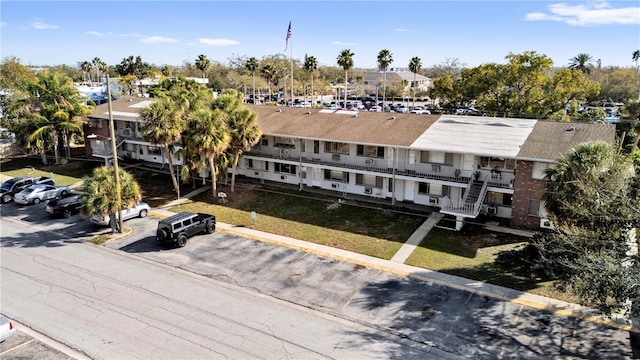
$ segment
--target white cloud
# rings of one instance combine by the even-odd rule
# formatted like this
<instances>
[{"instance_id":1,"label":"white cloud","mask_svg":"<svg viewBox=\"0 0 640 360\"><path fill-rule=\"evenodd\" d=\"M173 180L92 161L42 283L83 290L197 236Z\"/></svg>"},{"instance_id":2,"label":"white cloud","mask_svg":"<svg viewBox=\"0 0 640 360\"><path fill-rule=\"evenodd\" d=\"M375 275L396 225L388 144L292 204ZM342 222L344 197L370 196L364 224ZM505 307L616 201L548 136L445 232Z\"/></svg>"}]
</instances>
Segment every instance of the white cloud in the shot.
<instances>
[{"instance_id":1,"label":"white cloud","mask_svg":"<svg viewBox=\"0 0 640 360\"><path fill-rule=\"evenodd\" d=\"M168 38L160 36L150 36L152 37L147 37L142 39L141 42L144 43L149 43L153 44L162 43L173 43L178 41L176 39Z\"/></svg>"},{"instance_id":2,"label":"white cloud","mask_svg":"<svg viewBox=\"0 0 640 360\"><path fill-rule=\"evenodd\" d=\"M348 45L346 46L359 45L356 43L344 42L340 41L332 41L332 44L339 45Z\"/></svg>"},{"instance_id":3,"label":"white cloud","mask_svg":"<svg viewBox=\"0 0 640 360\"><path fill-rule=\"evenodd\" d=\"M398 32L408 32L411 30L407 29L399 28L394 31Z\"/></svg>"},{"instance_id":4,"label":"white cloud","mask_svg":"<svg viewBox=\"0 0 640 360\"><path fill-rule=\"evenodd\" d=\"M57 29L60 27L56 25L49 24L35 20L31 22L31 26L36 29L40 30L49 29Z\"/></svg>"},{"instance_id":5,"label":"white cloud","mask_svg":"<svg viewBox=\"0 0 640 360\"><path fill-rule=\"evenodd\" d=\"M199 43L212 46L223 46L236 45L240 43L238 42L233 40L227 39L217 39L203 38L199 38Z\"/></svg>"},{"instance_id":6,"label":"white cloud","mask_svg":"<svg viewBox=\"0 0 640 360\"><path fill-rule=\"evenodd\" d=\"M104 35L105 34L95 31L85 31L85 34L96 36L100 37Z\"/></svg>"},{"instance_id":7,"label":"white cloud","mask_svg":"<svg viewBox=\"0 0 640 360\"><path fill-rule=\"evenodd\" d=\"M144 38L144 36L140 34L136 33L129 34L125 33L119 33L121 34L117 34L117 36L124 37L129 37ZM111 34L110 32L109 34Z\"/></svg>"},{"instance_id":8,"label":"white cloud","mask_svg":"<svg viewBox=\"0 0 640 360\"><path fill-rule=\"evenodd\" d=\"M526 15L525 19L529 21L552 21L563 22L570 25L582 26L606 24L619 24L623 25L636 24L640 24L640 7L629 7L613 8L607 1L597 1L584 4L574 5L570 5L566 3L560 3L549 5L549 12L544 13L540 12L530 13Z\"/></svg>"}]
</instances>

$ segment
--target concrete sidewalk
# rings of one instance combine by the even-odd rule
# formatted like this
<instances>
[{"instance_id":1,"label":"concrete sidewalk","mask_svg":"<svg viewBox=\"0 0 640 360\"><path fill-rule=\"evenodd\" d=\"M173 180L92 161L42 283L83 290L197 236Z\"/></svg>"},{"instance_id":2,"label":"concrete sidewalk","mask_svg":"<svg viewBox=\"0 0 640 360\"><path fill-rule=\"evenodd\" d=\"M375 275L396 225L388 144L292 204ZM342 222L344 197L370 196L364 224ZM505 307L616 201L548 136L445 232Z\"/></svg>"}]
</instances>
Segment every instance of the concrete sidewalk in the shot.
<instances>
[{"instance_id":1,"label":"concrete sidewalk","mask_svg":"<svg viewBox=\"0 0 640 360\"><path fill-rule=\"evenodd\" d=\"M575 304L495 285L403 264L420 242L440 219L443 215L439 213L432 213L429 217L416 231L391 260L386 260L314 243L260 231L247 227L217 222L217 230L231 234L315 254L380 270L470 292L515 303L532 308L545 310L556 313L602 324L628 331L640 332L640 329L629 326L622 315L615 315L610 319L603 319L592 309ZM163 218L176 214L167 209L187 201L193 196L209 189L204 187L186 195L182 198L171 202L161 208L152 210L149 214Z\"/></svg>"}]
</instances>

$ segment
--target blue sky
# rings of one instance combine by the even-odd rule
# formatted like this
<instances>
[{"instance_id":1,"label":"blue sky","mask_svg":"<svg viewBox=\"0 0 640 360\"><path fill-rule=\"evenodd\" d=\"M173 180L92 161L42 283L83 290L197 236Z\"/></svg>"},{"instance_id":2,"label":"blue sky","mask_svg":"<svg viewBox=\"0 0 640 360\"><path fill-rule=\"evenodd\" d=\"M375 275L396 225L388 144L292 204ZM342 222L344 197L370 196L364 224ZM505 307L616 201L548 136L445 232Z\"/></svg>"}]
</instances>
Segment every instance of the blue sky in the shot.
<instances>
[{"instance_id":1,"label":"blue sky","mask_svg":"<svg viewBox=\"0 0 640 360\"><path fill-rule=\"evenodd\" d=\"M13 1L1 0L0 5L0 53L2 57L15 56L24 64L39 65L72 65L98 57L110 65L116 65L130 55L141 56L143 61L157 65L181 65L185 61L194 62L198 55L205 54L210 60L226 64L231 56L253 56L259 59L268 55L281 54L302 60L306 54L315 56L321 66L337 66L336 59L342 49L351 49L356 68L375 68L378 51L389 49L394 60L390 67L407 67L411 57L418 56L425 67L441 64L448 59L458 59L460 63L473 66L491 62L504 63L506 54L532 51L549 56L556 66L566 66L571 58L580 53L587 53L604 66L633 66L632 53L640 48L640 4L637 0L617 1L469 1L194 1ZM289 21L292 21L292 35L285 53L285 39Z\"/></svg>"}]
</instances>

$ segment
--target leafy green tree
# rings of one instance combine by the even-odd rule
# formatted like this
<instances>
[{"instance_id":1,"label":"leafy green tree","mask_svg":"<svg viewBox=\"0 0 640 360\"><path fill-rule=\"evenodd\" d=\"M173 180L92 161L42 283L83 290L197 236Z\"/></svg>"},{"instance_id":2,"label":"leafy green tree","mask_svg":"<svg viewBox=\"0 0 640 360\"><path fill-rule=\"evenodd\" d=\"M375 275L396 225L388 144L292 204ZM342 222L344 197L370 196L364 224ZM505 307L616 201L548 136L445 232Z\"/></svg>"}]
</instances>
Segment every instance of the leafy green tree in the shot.
<instances>
[{"instance_id":1,"label":"leafy green tree","mask_svg":"<svg viewBox=\"0 0 640 360\"><path fill-rule=\"evenodd\" d=\"M416 74L420 71L422 66L421 59L418 57L414 57L410 60L409 65L409 69L414 75L413 83L412 86L413 98L413 102L412 106L416 107L415 106L415 97L416 93L415 89L416 85Z\"/></svg>"},{"instance_id":2,"label":"leafy green tree","mask_svg":"<svg viewBox=\"0 0 640 360\"><path fill-rule=\"evenodd\" d=\"M259 142L262 136L262 132L257 122L257 115L250 110L243 107L230 114L228 124L231 136L230 143L230 148L232 152L233 161L231 187L231 192L234 192L236 172L237 172L237 165L240 158L245 151L249 151L251 147Z\"/></svg>"},{"instance_id":3,"label":"leafy green tree","mask_svg":"<svg viewBox=\"0 0 640 360\"><path fill-rule=\"evenodd\" d=\"M377 58L377 62L379 69L383 71L383 104L386 104L386 76L387 70L389 66L393 61L393 57L391 52L387 49L382 49L378 54Z\"/></svg>"},{"instance_id":4,"label":"leafy green tree","mask_svg":"<svg viewBox=\"0 0 640 360\"><path fill-rule=\"evenodd\" d=\"M28 141L33 143L39 141L43 143L42 149L48 145L54 149L55 164L59 163L59 143L66 147L66 157L70 158L70 142L71 132L82 132L81 120L91 112L91 108L85 104L86 100L74 86L71 78L53 72L43 71L37 75L37 81L24 84L21 93L25 95L15 102L10 110L18 114L20 118L30 121L37 125L37 129L29 135ZM49 145L44 142L50 140Z\"/></svg>"},{"instance_id":5,"label":"leafy green tree","mask_svg":"<svg viewBox=\"0 0 640 360\"><path fill-rule=\"evenodd\" d=\"M276 79L278 75L278 72L276 68L271 64L266 64L262 67L261 72L262 76L266 79L268 86L269 101L271 101L271 85Z\"/></svg>"},{"instance_id":6,"label":"leafy green tree","mask_svg":"<svg viewBox=\"0 0 640 360\"><path fill-rule=\"evenodd\" d=\"M571 64L570 62L569 68L578 70L584 73L589 74L593 66L591 62L593 59L591 55L584 53L580 53L571 59L570 58Z\"/></svg>"},{"instance_id":7,"label":"leafy green tree","mask_svg":"<svg viewBox=\"0 0 640 360\"><path fill-rule=\"evenodd\" d=\"M118 213L121 209L135 206L141 201L141 192L140 187L131 174L123 169L118 169L120 189L120 196L118 197L114 167L103 167L94 168L91 176L87 176L83 178L83 184L81 190L83 193L81 197L82 205L81 210L84 215L91 216L95 214L99 216L109 215L110 225L114 233L122 233L117 220Z\"/></svg>"},{"instance_id":8,"label":"leafy green tree","mask_svg":"<svg viewBox=\"0 0 640 360\"><path fill-rule=\"evenodd\" d=\"M190 141L195 151L207 159L211 175L212 185L212 194L214 198L217 196L217 174L216 157L221 156L228 147L231 139L227 123L227 114L223 111L219 109L212 110L210 109L202 108L196 110L191 114L193 121L194 131Z\"/></svg>"},{"instance_id":9,"label":"leafy green tree","mask_svg":"<svg viewBox=\"0 0 640 360\"><path fill-rule=\"evenodd\" d=\"M543 199L556 228L554 232L544 233L533 240L541 255L538 265L556 280L556 284L560 289L569 290L580 300L581 304L596 308L605 316L623 310L630 321L640 315L640 286L640 259L637 253L637 241L631 236L640 224L640 197L639 164L634 164L631 157L618 153L615 146L600 142L582 144L557 160L545 173L546 187Z\"/></svg>"},{"instance_id":10,"label":"leafy green tree","mask_svg":"<svg viewBox=\"0 0 640 360\"><path fill-rule=\"evenodd\" d=\"M136 77L136 79L143 79L151 69L151 65L143 61L140 56L135 57L135 59L133 55L123 59L120 64L115 66L116 72L121 76L132 75Z\"/></svg>"},{"instance_id":11,"label":"leafy green tree","mask_svg":"<svg viewBox=\"0 0 640 360\"><path fill-rule=\"evenodd\" d=\"M140 111L140 116L146 123L142 135L145 140L162 146L168 163L170 173L174 188L178 198L180 197L180 188L175 175L174 170L173 161L174 145L180 141L182 132L185 128L187 124L183 117L183 104L181 104L179 94L175 93L174 97L163 97L154 102Z\"/></svg>"},{"instance_id":12,"label":"leafy green tree","mask_svg":"<svg viewBox=\"0 0 640 360\"><path fill-rule=\"evenodd\" d=\"M211 63L209 59L204 54L200 54L202 55L199 55L195 63L196 67L202 72L202 78L205 78L205 72L211 67Z\"/></svg>"},{"instance_id":13,"label":"leafy green tree","mask_svg":"<svg viewBox=\"0 0 640 360\"><path fill-rule=\"evenodd\" d=\"M255 72L258 70L259 66L259 62L255 57L251 57L251 58L247 60L245 65L246 69L250 72L252 76L253 88L253 98L255 104L256 96L256 89Z\"/></svg>"},{"instance_id":14,"label":"leafy green tree","mask_svg":"<svg viewBox=\"0 0 640 360\"><path fill-rule=\"evenodd\" d=\"M315 95L314 88L314 74L318 67L318 62L315 56L307 56L305 53L305 59L303 67L310 74L311 86L311 93L313 97Z\"/></svg>"},{"instance_id":15,"label":"leafy green tree","mask_svg":"<svg viewBox=\"0 0 640 360\"><path fill-rule=\"evenodd\" d=\"M343 69L345 73L344 82L344 102L346 107L347 97L348 75L349 70L353 69L354 64L353 57L355 54L348 49L343 49L340 54L337 58L337 64Z\"/></svg>"}]
</instances>

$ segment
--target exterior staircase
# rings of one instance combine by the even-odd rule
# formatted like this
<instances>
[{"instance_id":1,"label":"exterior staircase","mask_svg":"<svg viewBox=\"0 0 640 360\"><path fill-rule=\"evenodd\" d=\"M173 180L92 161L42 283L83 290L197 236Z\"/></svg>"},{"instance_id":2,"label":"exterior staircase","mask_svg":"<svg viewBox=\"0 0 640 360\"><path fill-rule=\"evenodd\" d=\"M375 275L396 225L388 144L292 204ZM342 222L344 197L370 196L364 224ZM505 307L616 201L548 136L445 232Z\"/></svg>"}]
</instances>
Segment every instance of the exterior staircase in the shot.
<instances>
[{"instance_id":1,"label":"exterior staircase","mask_svg":"<svg viewBox=\"0 0 640 360\"><path fill-rule=\"evenodd\" d=\"M464 200L464 202L470 204L474 204L482 194L483 184L483 182L479 181L474 181L471 185L469 190L466 194Z\"/></svg>"}]
</instances>

